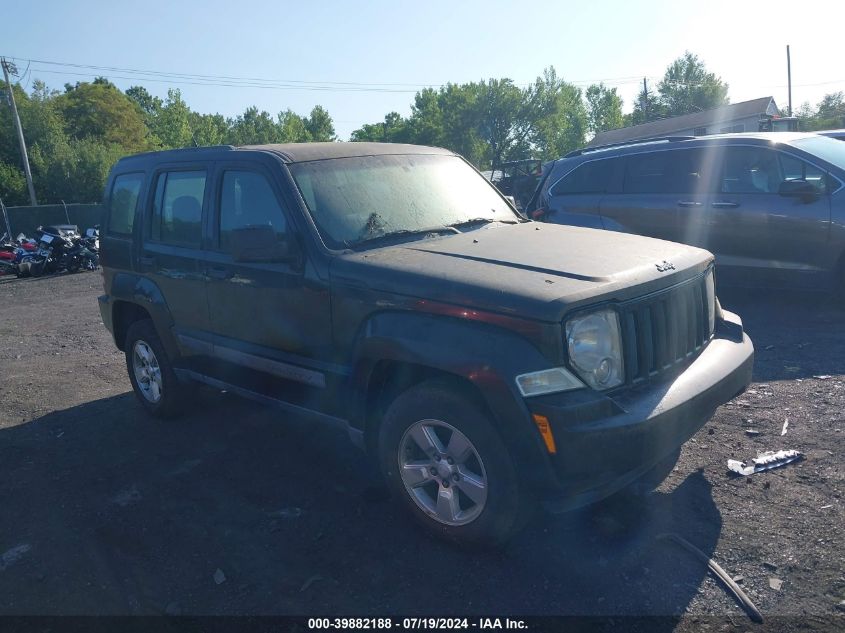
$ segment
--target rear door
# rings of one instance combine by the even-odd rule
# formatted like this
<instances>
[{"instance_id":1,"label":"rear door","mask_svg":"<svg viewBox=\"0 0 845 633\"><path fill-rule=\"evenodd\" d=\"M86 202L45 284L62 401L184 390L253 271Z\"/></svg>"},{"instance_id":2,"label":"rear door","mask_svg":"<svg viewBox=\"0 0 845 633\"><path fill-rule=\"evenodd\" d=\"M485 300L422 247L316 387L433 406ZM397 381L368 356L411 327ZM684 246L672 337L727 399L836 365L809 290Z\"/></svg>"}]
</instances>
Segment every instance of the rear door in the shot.
<instances>
[{"instance_id":1,"label":"rear door","mask_svg":"<svg viewBox=\"0 0 845 633\"><path fill-rule=\"evenodd\" d=\"M724 147L718 191L712 200L710 240L706 246L717 255L717 264L732 275L741 275L741 281L791 283L804 274L820 273L825 264L826 248L830 227L830 201L827 172L796 156L765 147L753 146L728 146ZM778 193L781 182L795 179L805 180L816 188L818 195L808 198L783 196Z\"/></svg>"},{"instance_id":2,"label":"rear door","mask_svg":"<svg viewBox=\"0 0 845 633\"><path fill-rule=\"evenodd\" d=\"M685 222L705 207L708 193L700 185L701 178L694 166L694 150L678 150L664 150L631 154L624 157L624 175L619 192L606 195L601 201L601 215L605 228L673 241L684 241L688 232Z\"/></svg>"},{"instance_id":3,"label":"rear door","mask_svg":"<svg viewBox=\"0 0 845 633\"><path fill-rule=\"evenodd\" d=\"M174 331L184 354L188 355L193 351L186 347L180 334L207 340L210 324L202 259L204 209L208 207L208 188L210 163L180 163L160 166L154 173L152 181L152 194L147 209L143 242L139 255L139 269L159 287L174 321Z\"/></svg>"}]
</instances>

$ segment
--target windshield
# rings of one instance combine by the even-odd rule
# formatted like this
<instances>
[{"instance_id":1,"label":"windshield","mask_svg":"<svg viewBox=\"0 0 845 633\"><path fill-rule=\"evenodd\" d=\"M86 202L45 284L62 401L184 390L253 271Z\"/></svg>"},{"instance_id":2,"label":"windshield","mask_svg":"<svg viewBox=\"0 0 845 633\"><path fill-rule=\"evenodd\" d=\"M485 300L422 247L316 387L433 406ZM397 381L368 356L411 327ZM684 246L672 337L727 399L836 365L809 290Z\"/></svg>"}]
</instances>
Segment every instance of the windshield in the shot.
<instances>
[{"instance_id":1,"label":"windshield","mask_svg":"<svg viewBox=\"0 0 845 633\"><path fill-rule=\"evenodd\" d=\"M379 155L304 162L290 165L291 172L325 243L332 249L352 248L389 234L426 234L464 223L463 230L477 221L479 225L492 221L517 222L519 218L497 191L459 157L443 155Z\"/></svg>"},{"instance_id":2,"label":"windshield","mask_svg":"<svg viewBox=\"0 0 845 633\"><path fill-rule=\"evenodd\" d=\"M837 140L822 136L810 136L790 142L793 146L819 158L842 170L845 170L845 143Z\"/></svg>"}]
</instances>

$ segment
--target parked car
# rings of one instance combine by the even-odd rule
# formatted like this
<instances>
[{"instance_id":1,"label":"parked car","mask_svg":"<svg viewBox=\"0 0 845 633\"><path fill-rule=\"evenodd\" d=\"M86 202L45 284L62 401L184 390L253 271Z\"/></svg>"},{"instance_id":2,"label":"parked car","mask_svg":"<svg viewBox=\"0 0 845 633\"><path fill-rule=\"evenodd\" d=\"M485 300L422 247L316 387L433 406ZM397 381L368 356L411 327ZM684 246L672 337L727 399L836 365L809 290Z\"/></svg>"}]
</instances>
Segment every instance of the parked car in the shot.
<instances>
[{"instance_id":1,"label":"parked car","mask_svg":"<svg viewBox=\"0 0 845 633\"><path fill-rule=\"evenodd\" d=\"M845 145L820 135L782 132L668 138L578 150L553 163L529 205L528 215L553 223L601 228L677 241L704 248L715 254L720 283L831 288L845 284Z\"/></svg>"},{"instance_id":2,"label":"parked car","mask_svg":"<svg viewBox=\"0 0 845 633\"><path fill-rule=\"evenodd\" d=\"M837 129L833 130L827 130L819 131L816 133L825 136L838 140L845 141L845 129Z\"/></svg>"},{"instance_id":3,"label":"parked car","mask_svg":"<svg viewBox=\"0 0 845 633\"><path fill-rule=\"evenodd\" d=\"M105 294L98 299L103 321L125 355L130 381L140 403L153 415L165 417L193 406L185 391L196 381L344 428L380 469L393 492L425 527L456 542L502 543L524 523L538 498L557 512L598 500L643 478L655 484L670 471L681 445L709 419L715 408L746 388L751 378L753 347L738 317L721 309L714 293L712 254L691 246L602 231L539 224L520 217L496 189L459 156L441 149L405 145L357 143L319 143L173 150L121 158L108 177L101 242Z\"/></svg>"}]
</instances>

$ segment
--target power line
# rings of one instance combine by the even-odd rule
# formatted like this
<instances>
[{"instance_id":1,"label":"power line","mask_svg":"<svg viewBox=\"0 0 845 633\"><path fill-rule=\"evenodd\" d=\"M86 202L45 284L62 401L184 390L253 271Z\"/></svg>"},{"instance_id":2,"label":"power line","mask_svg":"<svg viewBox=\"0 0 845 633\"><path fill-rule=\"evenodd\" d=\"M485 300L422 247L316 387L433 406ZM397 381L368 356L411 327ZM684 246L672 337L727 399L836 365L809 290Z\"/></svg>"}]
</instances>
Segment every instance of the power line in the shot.
<instances>
[{"instance_id":1,"label":"power line","mask_svg":"<svg viewBox=\"0 0 845 633\"><path fill-rule=\"evenodd\" d=\"M95 71L99 73L110 73L109 78L132 80L141 79L163 83L165 78L174 84L219 86L224 87L238 87L342 91L362 91L410 93L426 87L440 88L452 83L397 83L385 82L381 83L340 81L321 81L286 79L274 79L225 75L213 75L129 68L22 58L12 58L32 63L56 67ZM584 79L564 81L578 86L602 83L609 85L622 85L639 81L639 77L630 76L590 80ZM81 76L88 76L92 73L81 73L68 70L62 71L43 68L34 68L37 72ZM530 87L533 83L526 84L514 84L520 87Z\"/></svg>"}]
</instances>

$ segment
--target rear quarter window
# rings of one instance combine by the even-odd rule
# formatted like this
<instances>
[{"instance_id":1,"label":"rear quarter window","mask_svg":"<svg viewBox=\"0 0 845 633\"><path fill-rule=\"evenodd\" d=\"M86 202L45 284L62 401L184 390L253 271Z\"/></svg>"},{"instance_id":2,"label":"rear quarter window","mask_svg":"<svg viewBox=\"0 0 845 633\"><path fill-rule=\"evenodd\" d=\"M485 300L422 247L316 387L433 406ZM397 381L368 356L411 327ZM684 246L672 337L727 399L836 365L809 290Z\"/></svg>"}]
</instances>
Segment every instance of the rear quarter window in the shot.
<instances>
[{"instance_id":1,"label":"rear quarter window","mask_svg":"<svg viewBox=\"0 0 845 633\"><path fill-rule=\"evenodd\" d=\"M119 174L114 180L110 194L107 224L109 234L121 236L131 236L133 231L135 214L144 178L144 173Z\"/></svg>"}]
</instances>

